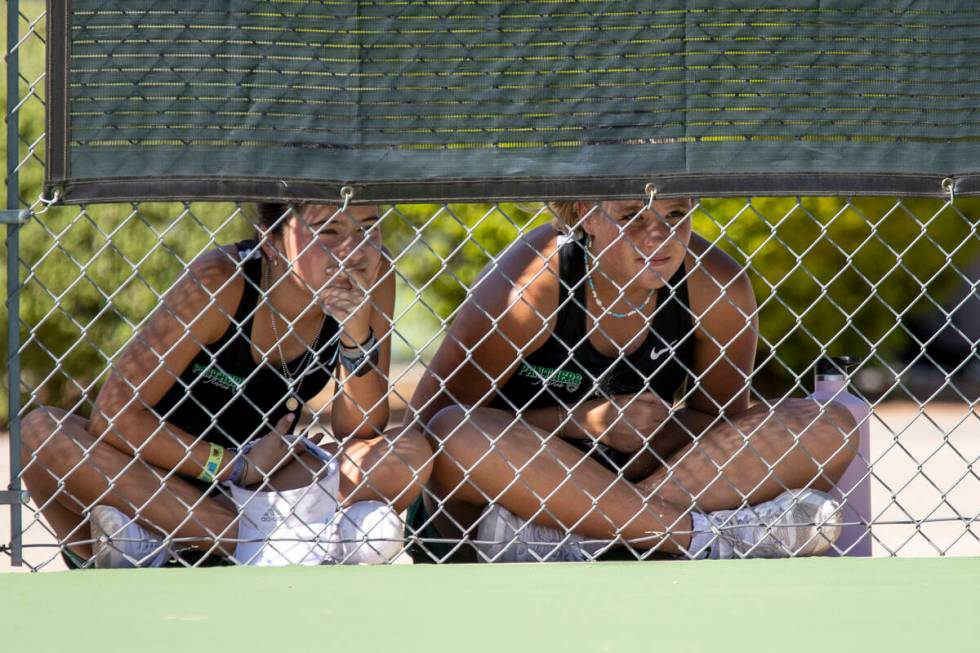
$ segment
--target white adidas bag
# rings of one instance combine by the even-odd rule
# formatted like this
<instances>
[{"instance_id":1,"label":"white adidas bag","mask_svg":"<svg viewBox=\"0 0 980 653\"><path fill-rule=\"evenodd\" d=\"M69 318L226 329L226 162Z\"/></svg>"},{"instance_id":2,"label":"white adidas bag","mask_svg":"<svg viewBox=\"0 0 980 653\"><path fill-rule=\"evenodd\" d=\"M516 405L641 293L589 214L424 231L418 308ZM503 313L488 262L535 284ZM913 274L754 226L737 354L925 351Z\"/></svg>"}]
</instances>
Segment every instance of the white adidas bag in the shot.
<instances>
[{"instance_id":1,"label":"white adidas bag","mask_svg":"<svg viewBox=\"0 0 980 653\"><path fill-rule=\"evenodd\" d=\"M327 530L337 511L339 488L339 464L311 443L311 447L322 453L317 455L327 463L324 476L315 483L298 489L277 491L255 491L229 484L233 499L240 513L237 544L234 556L239 564L258 566L316 565L332 561L337 555L330 548L337 545L328 543Z\"/></svg>"}]
</instances>

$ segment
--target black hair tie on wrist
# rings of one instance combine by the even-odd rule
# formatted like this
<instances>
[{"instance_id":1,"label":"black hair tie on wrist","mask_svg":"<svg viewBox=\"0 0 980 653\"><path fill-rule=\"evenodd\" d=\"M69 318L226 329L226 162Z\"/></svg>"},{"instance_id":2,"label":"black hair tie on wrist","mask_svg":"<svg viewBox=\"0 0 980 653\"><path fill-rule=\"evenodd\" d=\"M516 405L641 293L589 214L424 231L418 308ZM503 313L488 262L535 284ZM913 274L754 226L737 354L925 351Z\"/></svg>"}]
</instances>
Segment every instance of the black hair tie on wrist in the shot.
<instances>
[{"instance_id":1,"label":"black hair tie on wrist","mask_svg":"<svg viewBox=\"0 0 980 653\"><path fill-rule=\"evenodd\" d=\"M364 350L376 343L374 335L373 328L369 326L369 334L363 343L361 343L349 346L344 344L343 341L338 339L339 344L341 348L349 350Z\"/></svg>"},{"instance_id":2,"label":"black hair tie on wrist","mask_svg":"<svg viewBox=\"0 0 980 653\"><path fill-rule=\"evenodd\" d=\"M366 341L353 347L347 347L342 342L338 341L340 347L339 360L344 369L351 375L358 377L366 375L378 362L379 356L377 344L373 328L369 328L369 335ZM349 356L346 351L357 351L356 356Z\"/></svg>"}]
</instances>

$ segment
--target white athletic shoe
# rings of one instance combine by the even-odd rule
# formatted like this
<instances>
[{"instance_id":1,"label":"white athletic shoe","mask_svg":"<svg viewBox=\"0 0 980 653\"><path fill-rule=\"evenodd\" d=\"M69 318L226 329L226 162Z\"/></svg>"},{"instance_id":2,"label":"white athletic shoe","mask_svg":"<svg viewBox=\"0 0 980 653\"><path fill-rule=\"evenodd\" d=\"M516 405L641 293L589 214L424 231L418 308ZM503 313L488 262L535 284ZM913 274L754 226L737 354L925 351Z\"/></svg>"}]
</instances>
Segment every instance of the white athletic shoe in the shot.
<instances>
[{"instance_id":1,"label":"white athletic shoe","mask_svg":"<svg viewBox=\"0 0 980 653\"><path fill-rule=\"evenodd\" d=\"M582 547L583 538L574 534L567 534L551 528L528 522L516 516L500 505L491 504L484 511L481 516L474 544L487 562L574 562L586 560L586 555Z\"/></svg>"},{"instance_id":2,"label":"white athletic shoe","mask_svg":"<svg viewBox=\"0 0 980 653\"><path fill-rule=\"evenodd\" d=\"M94 566L101 569L116 568L160 567L169 560L171 552L159 539L122 512L110 506L95 505L90 512L90 530L93 541Z\"/></svg>"},{"instance_id":3,"label":"white athletic shoe","mask_svg":"<svg viewBox=\"0 0 980 653\"><path fill-rule=\"evenodd\" d=\"M392 562L404 549L404 523L396 512L389 504L376 501L362 501L337 511L333 520L328 524L326 533L327 549L331 563L348 564L384 564Z\"/></svg>"},{"instance_id":4,"label":"white athletic shoe","mask_svg":"<svg viewBox=\"0 0 980 653\"><path fill-rule=\"evenodd\" d=\"M839 536L842 528L842 512L840 504L823 492L808 489L784 492L773 500L736 510L717 511L706 515L717 538L711 547L710 558L717 559L742 558L779 558L820 555L828 550Z\"/></svg>"}]
</instances>

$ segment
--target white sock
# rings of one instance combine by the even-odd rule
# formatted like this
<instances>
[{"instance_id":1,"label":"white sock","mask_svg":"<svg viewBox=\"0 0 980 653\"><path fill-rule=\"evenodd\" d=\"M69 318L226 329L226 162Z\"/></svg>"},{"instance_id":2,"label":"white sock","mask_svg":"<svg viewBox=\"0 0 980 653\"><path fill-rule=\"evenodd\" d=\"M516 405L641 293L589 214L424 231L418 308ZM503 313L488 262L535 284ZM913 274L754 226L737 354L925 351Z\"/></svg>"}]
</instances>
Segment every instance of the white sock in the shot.
<instances>
[{"instance_id":1,"label":"white sock","mask_svg":"<svg viewBox=\"0 0 980 653\"><path fill-rule=\"evenodd\" d=\"M696 559L700 559L711 558L712 549L716 536L712 530L710 518L706 514L696 511L691 511L692 528L691 542L687 552Z\"/></svg>"}]
</instances>

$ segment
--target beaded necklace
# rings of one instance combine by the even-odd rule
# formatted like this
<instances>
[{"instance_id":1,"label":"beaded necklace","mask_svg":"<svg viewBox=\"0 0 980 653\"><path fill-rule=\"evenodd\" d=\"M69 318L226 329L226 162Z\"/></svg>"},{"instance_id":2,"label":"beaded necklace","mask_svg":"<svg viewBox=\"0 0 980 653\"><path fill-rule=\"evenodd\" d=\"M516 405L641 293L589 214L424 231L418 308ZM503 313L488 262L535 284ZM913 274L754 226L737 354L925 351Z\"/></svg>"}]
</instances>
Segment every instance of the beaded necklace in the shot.
<instances>
[{"instance_id":1,"label":"beaded necklace","mask_svg":"<svg viewBox=\"0 0 980 653\"><path fill-rule=\"evenodd\" d=\"M588 285L595 303L603 312L603 313L615 318L625 318L641 312L646 308L654 294L654 289L649 290L646 298L643 303L624 313L619 313L611 310L602 304L598 296L592 277L591 273L588 272L589 268L588 249L584 248L584 253L586 273L588 274Z\"/></svg>"}]
</instances>

